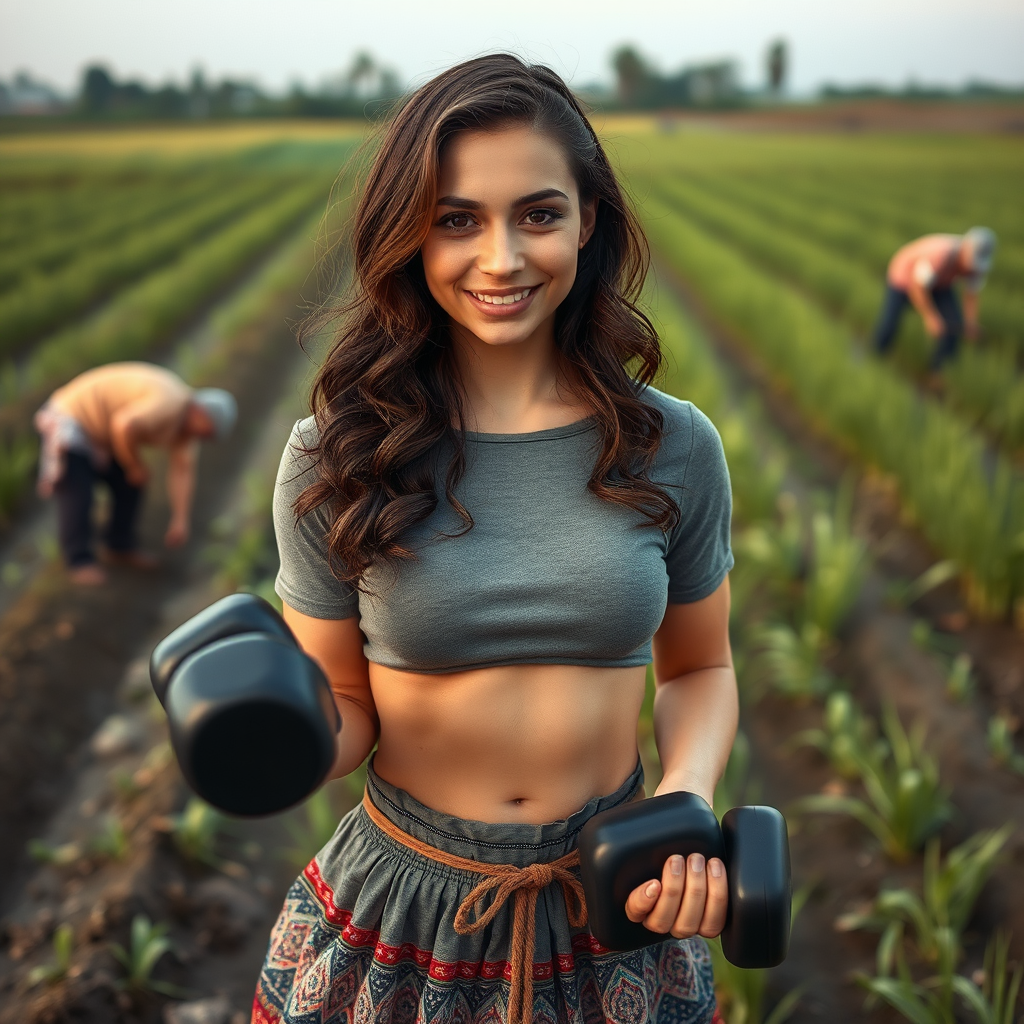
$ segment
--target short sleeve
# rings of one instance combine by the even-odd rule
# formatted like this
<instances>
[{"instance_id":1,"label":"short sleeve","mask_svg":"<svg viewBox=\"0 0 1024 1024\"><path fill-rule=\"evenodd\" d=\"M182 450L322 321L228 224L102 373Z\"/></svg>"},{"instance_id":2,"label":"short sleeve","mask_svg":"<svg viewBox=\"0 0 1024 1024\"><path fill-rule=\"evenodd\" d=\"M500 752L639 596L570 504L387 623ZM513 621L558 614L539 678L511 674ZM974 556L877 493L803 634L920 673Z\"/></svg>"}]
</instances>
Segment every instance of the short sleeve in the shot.
<instances>
[{"instance_id":1,"label":"short sleeve","mask_svg":"<svg viewBox=\"0 0 1024 1024\"><path fill-rule=\"evenodd\" d=\"M710 595L718 588L734 564L730 539L732 504L730 479L720 436L708 417L689 404L692 426L689 454L686 460L681 491L674 492L680 506L681 519L669 536L666 557L669 580L668 601L675 604L692 603Z\"/></svg>"},{"instance_id":2,"label":"short sleeve","mask_svg":"<svg viewBox=\"0 0 1024 1024\"><path fill-rule=\"evenodd\" d=\"M326 538L330 525L326 508L321 506L299 519L295 517L294 502L305 488L316 480L315 460L304 451L315 439L315 425L312 417L295 424L281 460L274 491L273 512L275 531L280 558L280 566L274 589L284 602L302 614L321 619L346 619L358 614L358 593L354 587L337 579L329 569Z\"/></svg>"}]
</instances>

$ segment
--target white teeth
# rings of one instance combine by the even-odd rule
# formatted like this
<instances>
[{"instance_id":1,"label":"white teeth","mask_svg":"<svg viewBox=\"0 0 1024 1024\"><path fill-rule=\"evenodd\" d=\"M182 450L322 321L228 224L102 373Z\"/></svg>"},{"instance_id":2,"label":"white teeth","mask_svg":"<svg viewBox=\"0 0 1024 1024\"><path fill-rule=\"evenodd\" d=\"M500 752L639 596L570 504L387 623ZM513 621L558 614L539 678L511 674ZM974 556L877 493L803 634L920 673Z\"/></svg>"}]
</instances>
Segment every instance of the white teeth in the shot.
<instances>
[{"instance_id":1,"label":"white teeth","mask_svg":"<svg viewBox=\"0 0 1024 1024\"><path fill-rule=\"evenodd\" d=\"M502 296L496 296L472 292L470 293L479 300L491 304L511 304L525 298L533 289L526 289L526 290L508 295Z\"/></svg>"}]
</instances>

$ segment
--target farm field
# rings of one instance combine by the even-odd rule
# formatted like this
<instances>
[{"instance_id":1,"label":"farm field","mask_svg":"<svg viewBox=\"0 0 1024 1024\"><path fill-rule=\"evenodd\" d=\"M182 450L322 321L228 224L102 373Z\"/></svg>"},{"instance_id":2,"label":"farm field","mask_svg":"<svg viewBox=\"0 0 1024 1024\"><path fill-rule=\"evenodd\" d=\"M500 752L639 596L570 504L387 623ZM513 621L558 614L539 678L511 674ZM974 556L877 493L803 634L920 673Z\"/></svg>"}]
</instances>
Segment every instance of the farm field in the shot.
<instances>
[{"instance_id":1,"label":"farm field","mask_svg":"<svg viewBox=\"0 0 1024 1024\"><path fill-rule=\"evenodd\" d=\"M661 129L649 118L617 118L601 128L647 228L654 261L644 303L662 336L668 363L659 386L700 406L722 434L734 489L733 638L741 691L741 730L715 809L762 801L782 808L790 824L797 909L789 959L771 972L738 972L714 952L720 1008L727 1024L835 1021L1014 1022L1021 1011L1003 1005L1024 952L1024 833L1024 755L1018 734L1024 711L1024 219L1019 200L1024 142L1008 136L783 134ZM188 795L171 756L144 662L157 639L218 596L243 587L271 596L276 560L268 507L278 458L316 358L298 352L288 327L318 293L313 242L338 171L359 140L353 126L287 124L0 137L0 834L0 1021L161 1022L167 1007L216 996L225 1022L246 1021L254 982L284 889L362 791L357 776L334 784L291 813L257 823L228 820ZM150 576L120 572L104 594L71 591L53 557L51 513L31 495L37 450L30 417L52 388L92 365L132 357L166 363L191 382L231 387L241 402L237 435L202 454L194 540ZM1001 242L981 304L982 339L947 370L943 395L924 388L928 342L909 313L890 359L876 360L869 343L888 257L900 243L926 231L962 231L976 222L994 228ZM651 792L660 776L647 707L638 738ZM144 530L155 548L167 511L154 492ZM337 187L329 229L336 232L346 188Z\"/></svg>"}]
</instances>

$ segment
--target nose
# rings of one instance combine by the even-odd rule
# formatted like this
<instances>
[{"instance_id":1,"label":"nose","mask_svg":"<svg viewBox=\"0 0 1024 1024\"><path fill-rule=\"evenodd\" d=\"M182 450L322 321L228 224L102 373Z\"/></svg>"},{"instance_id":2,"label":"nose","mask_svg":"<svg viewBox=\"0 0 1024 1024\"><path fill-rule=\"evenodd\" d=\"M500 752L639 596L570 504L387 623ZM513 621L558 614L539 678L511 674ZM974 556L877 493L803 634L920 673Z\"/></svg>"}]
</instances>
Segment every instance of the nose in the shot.
<instances>
[{"instance_id":1,"label":"nose","mask_svg":"<svg viewBox=\"0 0 1024 1024\"><path fill-rule=\"evenodd\" d=\"M505 224L493 224L482 236L481 247L477 262L479 270L487 275L500 278L510 276L525 267L525 256L519 243L518 233Z\"/></svg>"}]
</instances>

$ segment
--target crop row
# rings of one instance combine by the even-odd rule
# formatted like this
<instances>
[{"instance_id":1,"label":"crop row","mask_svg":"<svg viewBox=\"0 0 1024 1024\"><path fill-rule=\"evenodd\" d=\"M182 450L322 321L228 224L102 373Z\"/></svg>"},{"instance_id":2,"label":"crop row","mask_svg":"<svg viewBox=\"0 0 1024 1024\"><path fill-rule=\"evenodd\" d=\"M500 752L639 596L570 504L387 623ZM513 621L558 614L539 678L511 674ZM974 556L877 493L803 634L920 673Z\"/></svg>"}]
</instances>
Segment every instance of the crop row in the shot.
<instances>
[{"instance_id":1,"label":"crop row","mask_svg":"<svg viewBox=\"0 0 1024 1024\"><path fill-rule=\"evenodd\" d=\"M1024 491L1010 465L998 457L988 460L979 439L965 434L961 425L936 402L920 397L912 386L875 361L857 357L847 331L792 288L775 281L734 250L652 198L644 206L646 228L657 249L697 289L722 322L735 331L769 369L776 382L792 394L808 423L828 434L852 455L896 480L906 509L935 547L960 566L970 607L980 614L1007 615L1024 592L1024 567L1018 539L1024 529Z\"/></svg>"},{"instance_id":2,"label":"crop row","mask_svg":"<svg viewBox=\"0 0 1024 1024\"><path fill-rule=\"evenodd\" d=\"M775 740L782 747L815 746L839 776L862 788L863 796L808 795L789 808L791 821L815 813L848 815L872 831L886 855L897 863L912 859L926 848L920 889L887 887L876 894L868 910L846 915L836 923L843 931L865 929L881 931L875 976L861 975L857 980L866 990L918 1024L951 1024L956 999L986 1024L1011 1020L1017 1003L1021 971L1011 974L1006 957L1008 941L1001 935L986 949L986 979L981 983L957 972L965 953L965 932L980 892L1000 857L1011 827L976 833L943 856L935 832L954 813L941 779L941 767L928 751L920 723L907 733L891 705L884 710L881 728L828 671L827 662L864 582L865 548L849 529L849 496L838 499L835 512L799 510L791 494L779 493L784 470L755 409L733 405L718 365L665 290L657 295L655 319L672 364L667 389L698 403L718 424L729 464L736 504L733 534L738 559L733 582L733 630L740 676L741 721L752 713L766 686L796 699L827 698L819 727ZM784 994L767 1018L766 972L736 971L712 943L717 995L726 1017L756 1024L785 1021L800 1001L800 987ZM715 812L760 797L751 784L748 743L741 731L715 798ZM804 893L799 891L793 902L797 928ZM767 473L763 466L766 449L771 454Z\"/></svg>"},{"instance_id":3,"label":"crop row","mask_svg":"<svg viewBox=\"0 0 1024 1024\"><path fill-rule=\"evenodd\" d=\"M878 310L881 290L877 279L857 262L805 238L796 231L786 230L690 181L659 181L654 187L655 195L691 219L730 241L770 273L777 274L809 292L861 333L869 335ZM950 401L966 413L970 421L977 422L1011 451L1024 445L1024 380L1017 373L1013 354L967 345L962 353L945 371ZM929 347L920 329L915 333L917 364L923 367Z\"/></svg>"},{"instance_id":4,"label":"crop row","mask_svg":"<svg viewBox=\"0 0 1024 1024\"><path fill-rule=\"evenodd\" d=\"M168 181L155 181L131 193L109 196L109 205L99 204L94 216L83 224L72 226L62 223L47 229L37 230L17 242L8 242L0 256L0 290L6 290L17 285L20 279L36 274L52 272L87 249L103 245L126 231L157 221L160 217L185 208L228 184L227 175L210 173L171 185Z\"/></svg>"},{"instance_id":5,"label":"crop row","mask_svg":"<svg viewBox=\"0 0 1024 1024\"><path fill-rule=\"evenodd\" d=\"M4 247L24 245L40 233L64 229L77 230L108 216L160 186L174 192L190 179L206 173L197 168L193 173L175 172L148 172L126 178L115 173L89 175L84 181L73 178L43 176L43 181L31 188L18 188L10 173L5 173L0 164L0 242Z\"/></svg>"},{"instance_id":6,"label":"crop row","mask_svg":"<svg viewBox=\"0 0 1024 1024\"><path fill-rule=\"evenodd\" d=\"M12 355L27 342L69 321L105 295L179 255L203 237L280 189L280 181L258 178L230 191L222 190L182 214L166 216L158 225L141 227L120 240L96 252L87 251L54 274L28 278L18 289L0 297L0 355Z\"/></svg>"},{"instance_id":7,"label":"crop row","mask_svg":"<svg viewBox=\"0 0 1024 1024\"><path fill-rule=\"evenodd\" d=\"M701 176L700 184L721 199L731 202L826 248L841 251L846 258L862 263L862 271L873 275L879 286L890 258L900 246L913 237L947 229L961 231L971 222L914 210L911 223L899 226L906 217L906 203L890 201L859 204L843 190L827 190L809 183L806 192L800 185L762 176L755 179ZM1024 236L1007 238L1004 221L993 218L990 222L1004 238L983 296L985 334L998 342L1012 344L1019 353L1024 351L1024 298L1013 284L1024 276Z\"/></svg>"}]
</instances>

